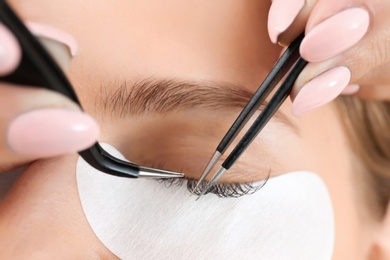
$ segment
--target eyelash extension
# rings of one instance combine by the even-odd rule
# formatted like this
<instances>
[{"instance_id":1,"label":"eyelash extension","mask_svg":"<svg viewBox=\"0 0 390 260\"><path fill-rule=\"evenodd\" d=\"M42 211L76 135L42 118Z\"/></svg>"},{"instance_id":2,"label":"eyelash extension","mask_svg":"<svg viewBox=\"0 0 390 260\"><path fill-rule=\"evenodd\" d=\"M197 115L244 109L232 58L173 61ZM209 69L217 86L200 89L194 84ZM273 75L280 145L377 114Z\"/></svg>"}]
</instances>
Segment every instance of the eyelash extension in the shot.
<instances>
[{"instance_id":1,"label":"eyelash extension","mask_svg":"<svg viewBox=\"0 0 390 260\"><path fill-rule=\"evenodd\" d=\"M253 194L261 189L267 182L270 176L270 175L263 181L259 183L219 183L215 185L211 188L209 190L206 194L210 193L216 195L221 198L239 198L245 195L249 195ZM173 186L180 187L187 181L187 189L191 192L195 187L198 181L190 179L187 180L183 179L172 178L170 179L157 179L158 183L162 183L168 188ZM201 191L204 189L208 182L204 182L200 185L199 189L194 192L196 195L200 195Z\"/></svg>"},{"instance_id":2,"label":"eyelash extension","mask_svg":"<svg viewBox=\"0 0 390 260\"><path fill-rule=\"evenodd\" d=\"M249 195L253 194L263 188L269 178L259 183L219 183L210 188L210 190L206 194L210 193L216 195L221 198L239 198L245 195ZM187 184L187 188L190 192L195 188L197 181L193 180L189 180ZM203 182L200 186L200 188L193 192L197 195L200 195L201 191L204 189L208 182Z\"/></svg>"},{"instance_id":3,"label":"eyelash extension","mask_svg":"<svg viewBox=\"0 0 390 260\"><path fill-rule=\"evenodd\" d=\"M250 183L218 183L209 189L206 194L212 193L221 198L239 198L245 195L251 195L255 193L265 186L270 177L272 171L270 169L267 177L264 181L260 182ZM173 178L163 179L154 179L158 182L165 185L166 188L175 187L182 187L187 180L187 188L190 193L196 186L198 180L191 179ZM166 169L164 162L157 162L142 162L149 167L161 169ZM194 193L194 194L199 195L203 189L204 189L208 182L204 181Z\"/></svg>"}]
</instances>

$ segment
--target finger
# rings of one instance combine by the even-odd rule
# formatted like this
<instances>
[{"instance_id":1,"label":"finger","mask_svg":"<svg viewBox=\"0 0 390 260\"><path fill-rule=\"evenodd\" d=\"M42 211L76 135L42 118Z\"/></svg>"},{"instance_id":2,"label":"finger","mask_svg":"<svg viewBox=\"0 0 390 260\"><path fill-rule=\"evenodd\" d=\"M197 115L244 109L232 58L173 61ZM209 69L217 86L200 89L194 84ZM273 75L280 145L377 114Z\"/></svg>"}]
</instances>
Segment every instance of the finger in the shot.
<instances>
[{"instance_id":1,"label":"finger","mask_svg":"<svg viewBox=\"0 0 390 260\"><path fill-rule=\"evenodd\" d=\"M73 103L64 96L51 91L30 87L24 87L7 84L0 84L0 90L1 94L0 103L0 172L9 170L26 162L40 158L56 156L62 154L74 152L87 148L96 141L99 133L99 129L94 119L80 111L77 105Z\"/></svg>"},{"instance_id":2,"label":"finger","mask_svg":"<svg viewBox=\"0 0 390 260\"><path fill-rule=\"evenodd\" d=\"M354 82L356 82L356 84L363 85L390 85L390 62L387 62L387 63L376 68L372 70L361 78L360 78Z\"/></svg>"},{"instance_id":3,"label":"finger","mask_svg":"<svg viewBox=\"0 0 390 260\"><path fill-rule=\"evenodd\" d=\"M65 71L69 68L71 59L68 57L75 57L78 51L77 41L69 34L63 31L51 26L39 23L29 21L26 22L26 26L37 38L40 42L52 56L59 66Z\"/></svg>"},{"instance_id":4,"label":"finger","mask_svg":"<svg viewBox=\"0 0 390 260\"><path fill-rule=\"evenodd\" d=\"M55 156L61 154L78 151L86 148L93 144L98 137L99 131L97 124L91 117L81 112L78 106L64 96L57 93L39 88L14 85L0 82L0 172L10 170L22 164L39 158ZM40 36L41 41L64 70L70 64L70 56L75 55L75 42L71 36L57 29L44 25L29 23L28 26L35 34ZM2 64L9 67L8 63L0 63L0 71ZM7 49L2 49L7 53Z\"/></svg>"},{"instance_id":5,"label":"finger","mask_svg":"<svg viewBox=\"0 0 390 260\"><path fill-rule=\"evenodd\" d=\"M21 56L21 51L16 39L4 25L0 24L0 75L5 75L13 71L18 66Z\"/></svg>"},{"instance_id":6,"label":"finger","mask_svg":"<svg viewBox=\"0 0 390 260\"><path fill-rule=\"evenodd\" d=\"M268 30L270 38L273 43L278 43L284 46L288 45L304 31L309 16L317 1L318 0L273 0L269 13L268 20Z\"/></svg>"},{"instance_id":7,"label":"finger","mask_svg":"<svg viewBox=\"0 0 390 260\"><path fill-rule=\"evenodd\" d=\"M306 33L308 33L315 27L324 21L338 13L349 8L357 7L361 7L371 11L371 13L377 13L386 1L386 0L373 1L361 0L318 0L316 4L311 13L306 25Z\"/></svg>"},{"instance_id":8,"label":"finger","mask_svg":"<svg viewBox=\"0 0 390 260\"><path fill-rule=\"evenodd\" d=\"M361 86L359 90L354 96L356 96L363 99L375 100L384 101L390 101L390 85L376 85L372 86Z\"/></svg>"},{"instance_id":9,"label":"finger","mask_svg":"<svg viewBox=\"0 0 390 260\"><path fill-rule=\"evenodd\" d=\"M358 7L352 8L347 8L340 12L319 23L310 22L316 27L307 29L308 33L302 43L301 48L301 53L302 57L311 62L299 77L293 90L291 97L293 101L293 114L302 114L328 103L337 97L350 82L354 83L372 70L388 62L390 56L388 27L390 23L383 9L390 10L390 4L383 1L370 2L370 7L362 8ZM312 15L318 13L317 8L323 7L331 4L335 2L334 0L324 1L320 0L313 10ZM328 9L322 9L322 13L330 13ZM382 10L374 15L371 13L376 10ZM310 17L309 22L314 18Z\"/></svg>"}]
</instances>

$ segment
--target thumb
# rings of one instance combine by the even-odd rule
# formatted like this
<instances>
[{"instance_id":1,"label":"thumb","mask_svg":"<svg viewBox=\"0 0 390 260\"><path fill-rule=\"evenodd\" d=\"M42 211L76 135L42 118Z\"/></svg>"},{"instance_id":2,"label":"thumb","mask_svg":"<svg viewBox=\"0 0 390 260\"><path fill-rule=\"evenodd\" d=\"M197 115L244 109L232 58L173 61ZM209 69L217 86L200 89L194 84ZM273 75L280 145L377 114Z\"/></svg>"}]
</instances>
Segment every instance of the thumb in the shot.
<instances>
[{"instance_id":1,"label":"thumb","mask_svg":"<svg viewBox=\"0 0 390 260\"><path fill-rule=\"evenodd\" d=\"M278 43L283 46L287 46L295 39L304 31L311 12L318 0L273 0L271 7L269 11L268 20L268 31L270 39L274 43Z\"/></svg>"},{"instance_id":2,"label":"thumb","mask_svg":"<svg viewBox=\"0 0 390 260\"><path fill-rule=\"evenodd\" d=\"M0 172L7 171L39 158L55 156L84 149L94 143L99 133L98 127L94 119L80 111L79 106L60 94L41 88L22 86L6 83L0 83ZM74 52L74 41L68 41L71 37L56 29L42 25L30 23L27 25L33 33L40 36L40 40L54 58L64 70L69 66L71 57ZM18 64L18 55L14 55L6 61L0 59L0 72L2 66L10 69L9 63ZM8 44L12 41L0 39L0 49L9 54L8 47L19 48ZM13 37L5 27L1 27L0 32L7 37Z\"/></svg>"}]
</instances>

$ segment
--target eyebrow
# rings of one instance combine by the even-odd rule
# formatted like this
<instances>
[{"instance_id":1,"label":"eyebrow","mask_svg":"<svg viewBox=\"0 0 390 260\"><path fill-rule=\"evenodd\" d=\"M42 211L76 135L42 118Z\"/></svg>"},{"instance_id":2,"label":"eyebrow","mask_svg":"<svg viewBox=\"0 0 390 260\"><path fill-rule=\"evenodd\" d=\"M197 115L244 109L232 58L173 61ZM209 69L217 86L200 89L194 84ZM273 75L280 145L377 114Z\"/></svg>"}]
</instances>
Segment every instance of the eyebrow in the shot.
<instances>
[{"instance_id":1,"label":"eyebrow","mask_svg":"<svg viewBox=\"0 0 390 260\"><path fill-rule=\"evenodd\" d=\"M128 116L140 116L151 113L154 114L164 114L191 110L196 109L207 109L212 111L229 109L235 111L241 111L252 97L254 93L243 87L232 83L208 81L189 81L174 79L165 79L149 78L132 83L125 81L115 81L108 84L101 84L99 95L94 106L105 114L109 114L117 118L124 118ZM273 117L288 126L298 133L298 128L282 111L278 110ZM260 111L268 102L264 102L259 109Z\"/></svg>"}]
</instances>

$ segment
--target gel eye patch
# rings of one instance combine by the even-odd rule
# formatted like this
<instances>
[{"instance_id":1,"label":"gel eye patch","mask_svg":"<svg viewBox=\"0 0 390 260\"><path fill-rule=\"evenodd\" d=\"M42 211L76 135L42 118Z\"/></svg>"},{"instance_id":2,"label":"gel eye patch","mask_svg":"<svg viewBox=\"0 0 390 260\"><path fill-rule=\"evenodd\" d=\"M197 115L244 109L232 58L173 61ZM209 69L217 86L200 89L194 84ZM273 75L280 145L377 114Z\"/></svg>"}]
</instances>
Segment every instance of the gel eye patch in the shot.
<instances>
[{"instance_id":1,"label":"gel eye patch","mask_svg":"<svg viewBox=\"0 0 390 260\"><path fill-rule=\"evenodd\" d=\"M111 176L97 171L80 158L77 165L77 181L82 206L89 223L96 235L106 247L121 259L274 259L327 260L332 258L334 242L334 216L330 196L324 183L316 174L308 172L293 172L270 178L265 186L257 193L239 198L220 198L214 195L208 195L195 202L196 196L191 196L185 185L179 187L173 186L169 188L153 179L128 179ZM106 150L119 158L125 159L116 149L108 145L104 145Z\"/></svg>"}]
</instances>

